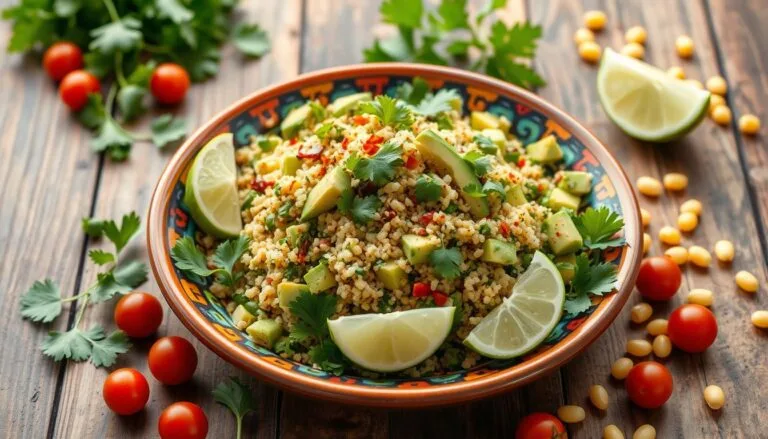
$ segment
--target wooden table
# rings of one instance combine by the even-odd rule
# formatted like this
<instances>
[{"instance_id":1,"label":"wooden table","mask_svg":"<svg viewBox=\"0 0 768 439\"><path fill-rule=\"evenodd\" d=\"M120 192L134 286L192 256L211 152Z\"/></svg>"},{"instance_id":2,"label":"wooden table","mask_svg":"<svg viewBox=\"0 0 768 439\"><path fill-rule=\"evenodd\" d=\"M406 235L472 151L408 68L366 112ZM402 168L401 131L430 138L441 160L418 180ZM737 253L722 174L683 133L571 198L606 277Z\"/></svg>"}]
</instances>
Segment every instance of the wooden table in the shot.
<instances>
[{"instance_id":1,"label":"wooden table","mask_svg":"<svg viewBox=\"0 0 768 439\"><path fill-rule=\"evenodd\" d=\"M675 377L675 394L661 410L645 411L630 405L621 384L608 378L610 363L623 354L626 339L642 335L643 329L629 325L628 309L598 341L563 369L522 389L493 399L455 407L420 411L376 410L307 400L249 379L196 342L200 361L195 379L188 385L168 389L151 380L151 399L145 412L131 417L118 417L106 409L100 390L107 371L85 363L53 363L37 349L47 330L19 319L19 297L36 279L50 277L58 280L66 294L72 294L96 276L85 252L97 245L82 236L79 221L83 216L115 217L134 209L144 214L154 184L173 151L159 151L150 144L137 144L128 163L113 163L91 153L87 145L90 134L81 129L58 99L54 86L40 70L38 58L0 55L0 189L0 316L0 436L8 438L65 438L154 437L159 411L175 400L191 400L201 405L210 417L212 438L234 438L234 422L227 410L213 402L210 390L228 375L241 376L253 386L259 409L246 419L246 437L359 437L363 438L482 437L511 438L519 418L537 409L552 412L565 402L587 406L586 422L568 427L572 438L600 438L603 426L615 422L629 435L640 424L652 422L661 438L768 437L764 426L768 423L768 333L751 327L750 312L767 307L768 223L768 90L768 4L763 0L588 0L583 3L570 0L511 0L503 15L511 20L527 18L545 26L535 65L549 84L537 92L588 125L618 157L633 180L640 175L660 176L677 170L691 177L687 193L640 201L654 216L650 231L654 236L663 224L674 224L679 203L688 196L702 200L705 209L699 228L684 241L711 247L718 238L733 240L738 252L732 268L715 263L708 271L687 267L680 297L693 287L715 290L720 332L715 345L702 355L673 354L666 362ZM605 118L594 87L596 68L580 62L571 38L585 9L605 10L609 26L597 37L601 45L619 48L626 28L642 24L648 31L647 60L662 67L682 65L689 76L703 81L716 73L728 79L728 102L735 114L756 113L764 123L763 137L743 137L731 126L723 129L708 120L684 140L668 145L653 146L629 139ZM267 28L274 43L273 51L261 61L245 63L231 47L225 49L219 77L192 88L185 104L176 111L196 127L235 100L262 87L320 68L360 62L362 49L370 44L378 20L377 3L360 0L264 0L242 2L241 12ZM606 414L588 407L586 388L595 382L607 386L611 402ZM737 291L732 276L739 269L751 270L761 281L761 290L755 297ZM711 412L702 401L702 389L710 383L723 387L729 401L720 412ZM132 366L148 373L145 359L150 343L145 341L120 358L117 366ZM683 33L692 36L696 46L695 58L682 62L674 52L674 39ZM112 327L110 306L98 306L88 311L85 319ZM192 337L169 311L159 333ZM61 330L73 320L70 313L50 326ZM1 23L0 42L9 38L9 23ZM672 304L655 308L663 316L682 299L678 297ZM144 289L159 294L156 284L150 281ZM656 240L650 252L660 254L662 249ZM134 251L145 252L138 239ZM0 0L5 7L13 0Z\"/></svg>"}]
</instances>

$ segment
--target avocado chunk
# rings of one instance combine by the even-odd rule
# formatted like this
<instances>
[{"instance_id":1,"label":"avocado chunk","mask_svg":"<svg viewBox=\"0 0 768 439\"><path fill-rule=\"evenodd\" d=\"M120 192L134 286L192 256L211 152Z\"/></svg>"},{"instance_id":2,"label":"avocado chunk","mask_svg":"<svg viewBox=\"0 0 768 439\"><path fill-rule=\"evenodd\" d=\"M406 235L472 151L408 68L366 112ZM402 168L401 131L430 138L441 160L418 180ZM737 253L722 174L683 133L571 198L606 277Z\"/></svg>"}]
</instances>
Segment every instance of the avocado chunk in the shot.
<instances>
[{"instance_id":1,"label":"avocado chunk","mask_svg":"<svg viewBox=\"0 0 768 439\"><path fill-rule=\"evenodd\" d=\"M486 262L504 265L511 265L517 262L517 258L515 244L495 239L488 239L484 242L483 253L481 259Z\"/></svg>"},{"instance_id":2,"label":"avocado chunk","mask_svg":"<svg viewBox=\"0 0 768 439\"><path fill-rule=\"evenodd\" d=\"M334 208L343 191L351 187L351 181L349 176L344 170L342 166L337 166L322 178L311 190L307 197L307 200L303 208L300 220L302 222L306 221Z\"/></svg>"},{"instance_id":3,"label":"avocado chunk","mask_svg":"<svg viewBox=\"0 0 768 439\"><path fill-rule=\"evenodd\" d=\"M352 94L335 99L328 107L333 116L338 117L343 115L350 111L355 109L359 103L373 100L371 92L361 92Z\"/></svg>"},{"instance_id":4,"label":"avocado chunk","mask_svg":"<svg viewBox=\"0 0 768 439\"><path fill-rule=\"evenodd\" d=\"M562 180L558 183L558 187L574 195L585 195L591 191L592 176L590 173L581 171L564 171Z\"/></svg>"},{"instance_id":5,"label":"avocado chunk","mask_svg":"<svg viewBox=\"0 0 768 439\"><path fill-rule=\"evenodd\" d=\"M487 112L473 111L470 116L470 120L471 128L475 130L481 131L485 129L498 129L500 125L499 118Z\"/></svg>"},{"instance_id":6,"label":"avocado chunk","mask_svg":"<svg viewBox=\"0 0 768 439\"><path fill-rule=\"evenodd\" d=\"M313 294L324 291L337 285L337 283L333 274L325 264L321 263L309 270L303 277L309 289Z\"/></svg>"},{"instance_id":7,"label":"avocado chunk","mask_svg":"<svg viewBox=\"0 0 768 439\"><path fill-rule=\"evenodd\" d=\"M509 133L511 129L512 125L511 121L506 117L502 115L498 118L499 120L499 129L503 131L501 132L508 133Z\"/></svg>"},{"instance_id":8,"label":"avocado chunk","mask_svg":"<svg viewBox=\"0 0 768 439\"><path fill-rule=\"evenodd\" d=\"M246 321L246 326L252 324L256 319L256 317L248 311L247 311L243 305L238 305L235 309L232 314L232 319L235 324L241 321Z\"/></svg>"},{"instance_id":9,"label":"avocado chunk","mask_svg":"<svg viewBox=\"0 0 768 439\"><path fill-rule=\"evenodd\" d=\"M387 262L382 264L377 268L376 273L377 278L387 289L392 290L400 289L404 279L407 277L404 270L394 262Z\"/></svg>"},{"instance_id":10,"label":"avocado chunk","mask_svg":"<svg viewBox=\"0 0 768 439\"><path fill-rule=\"evenodd\" d=\"M485 129L481 131L481 134L489 138L494 144L500 148L504 148L506 141L506 137L503 131L499 129Z\"/></svg>"},{"instance_id":11,"label":"avocado chunk","mask_svg":"<svg viewBox=\"0 0 768 439\"><path fill-rule=\"evenodd\" d=\"M282 334L282 328L279 323L272 319L264 319L262 320L258 320L246 328L246 332L250 335L254 342L260 345L271 349L273 345Z\"/></svg>"},{"instance_id":12,"label":"avocado chunk","mask_svg":"<svg viewBox=\"0 0 768 439\"><path fill-rule=\"evenodd\" d=\"M280 126L282 137L285 139L289 139L295 136L303 128L311 113L311 106L307 103L290 111L283 120Z\"/></svg>"},{"instance_id":13,"label":"avocado chunk","mask_svg":"<svg viewBox=\"0 0 768 439\"><path fill-rule=\"evenodd\" d=\"M302 293L309 293L310 289L307 285L288 281L284 281L277 285L277 291L279 306L284 310L289 310L289 305L296 297Z\"/></svg>"},{"instance_id":14,"label":"avocado chunk","mask_svg":"<svg viewBox=\"0 0 768 439\"><path fill-rule=\"evenodd\" d=\"M565 212L557 212L548 218L544 223L550 246L556 256L572 253L583 247L583 240L572 220L569 214Z\"/></svg>"},{"instance_id":15,"label":"avocado chunk","mask_svg":"<svg viewBox=\"0 0 768 439\"><path fill-rule=\"evenodd\" d=\"M471 166L449 144L433 131L427 130L417 135L415 145L419 151L432 168L443 174L449 174L459 187L462 197L469 206L470 212L476 219L487 217L490 211L488 202L486 198L474 198L466 193L463 188L469 185L474 185L482 187Z\"/></svg>"},{"instance_id":16,"label":"avocado chunk","mask_svg":"<svg viewBox=\"0 0 768 439\"><path fill-rule=\"evenodd\" d=\"M546 205L557 212L561 209L566 208L577 211L581 200L580 197L567 192L559 188L556 188L551 191Z\"/></svg>"},{"instance_id":17,"label":"avocado chunk","mask_svg":"<svg viewBox=\"0 0 768 439\"><path fill-rule=\"evenodd\" d=\"M557 162L563 158L563 153L556 140L555 135L550 135L526 146L526 151L530 159L536 162L547 164Z\"/></svg>"},{"instance_id":18,"label":"avocado chunk","mask_svg":"<svg viewBox=\"0 0 768 439\"><path fill-rule=\"evenodd\" d=\"M517 184L513 185L506 189L506 201L513 206L518 206L524 204L528 201L525 196L521 184Z\"/></svg>"},{"instance_id":19,"label":"avocado chunk","mask_svg":"<svg viewBox=\"0 0 768 439\"><path fill-rule=\"evenodd\" d=\"M286 227L286 232L288 245L292 247L296 247L299 243L302 236L309 231L309 224L305 223L299 224Z\"/></svg>"},{"instance_id":20,"label":"avocado chunk","mask_svg":"<svg viewBox=\"0 0 768 439\"><path fill-rule=\"evenodd\" d=\"M402 243L402 248L408 261L414 265L421 264L427 262L432 251L439 247L439 241L417 235L403 235L401 239Z\"/></svg>"},{"instance_id":21,"label":"avocado chunk","mask_svg":"<svg viewBox=\"0 0 768 439\"><path fill-rule=\"evenodd\" d=\"M270 152L276 148L282 141L281 137L274 135L267 136L256 136L256 144L258 145L260 153Z\"/></svg>"},{"instance_id":22,"label":"avocado chunk","mask_svg":"<svg viewBox=\"0 0 768 439\"><path fill-rule=\"evenodd\" d=\"M461 112L463 105L463 100L461 97L457 96L455 97L449 101L449 103L452 109L458 112Z\"/></svg>"},{"instance_id":23,"label":"avocado chunk","mask_svg":"<svg viewBox=\"0 0 768 439\"><path fill-rule=\"evenodd\" d=\"M563 282L567 284L571 282L571 281L575 275L575 271L576 257L574 254L567 254L565 255L557 256L554 260L556 266L563 280Z\"/></svg>"},{"instance_id":24,"label":"avocado chunk","mask_svg":"<svg viewBox=\"0 0 768 439\"><path fill-rule=\"evenodd\" d=\"M303 162L295 155L286 155L282 157L281 166L281 171L283 175L289 176L293 176L296 174L297 170L301 168Z\"/></svg>"}]
</instances>

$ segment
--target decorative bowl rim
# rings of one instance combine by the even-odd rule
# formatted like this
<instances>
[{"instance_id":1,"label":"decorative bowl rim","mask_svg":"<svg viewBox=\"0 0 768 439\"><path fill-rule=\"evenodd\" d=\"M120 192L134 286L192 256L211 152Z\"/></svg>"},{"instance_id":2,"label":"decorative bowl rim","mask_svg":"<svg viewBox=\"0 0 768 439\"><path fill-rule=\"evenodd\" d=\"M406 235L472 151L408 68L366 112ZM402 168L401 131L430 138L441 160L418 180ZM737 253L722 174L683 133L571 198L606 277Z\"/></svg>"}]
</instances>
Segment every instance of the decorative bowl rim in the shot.
<instances>
[{"instance_id":1,"label":"decorative bowl rim","mask_svg":"<svg viewBox=\"0 0 768 439\"><path fill-rule=\"evenodd\" d=\"M336 67L303 74L284 82L258 90L232 104L210 120L189 137L168 162L153 192L148 211L146 236L152 270L162 293L172 310L190 332L220 357L264 381L306 396L358 405L390 407L422 407L454 404L492 396L528 383L553 371L586 349L606 330L619 314L632 292L642 254L642 231L638 203L628 177L618 162L592 132L562 110L529 91L487 76L450 67L405 63L373 63ZM509 96L553 119L567 131L580 140L602 166L614 186L622 208L625 224L624 234L628 244L623 250L618 277L619 286L616 293L606 297L586 321L553 347L523 362L471 380L426 387L398 388L381 388L346 384L338 381L316 378L290 370L268 362L230 341L207 320L186 297L175 278L168 242L167 215L174 186L197 151L216 131L219 126L251 107L253 103L300 88L304 85L372 74L388 76L436 76Z\"/></svg>"}]
</instances>

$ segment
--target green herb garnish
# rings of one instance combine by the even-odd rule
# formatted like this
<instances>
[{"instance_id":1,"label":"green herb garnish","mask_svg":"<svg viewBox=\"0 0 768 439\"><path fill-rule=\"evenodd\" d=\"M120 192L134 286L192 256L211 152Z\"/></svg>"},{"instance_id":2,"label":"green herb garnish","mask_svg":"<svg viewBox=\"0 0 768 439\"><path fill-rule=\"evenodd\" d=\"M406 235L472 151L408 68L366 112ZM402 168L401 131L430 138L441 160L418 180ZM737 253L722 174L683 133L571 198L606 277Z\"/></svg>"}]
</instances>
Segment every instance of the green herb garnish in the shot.
<instances>
[{"instance_id":1,"label":"green herb garnish","mask_svg":"<svg viewBox=\"0 0 768 439\"><path fill-rule=\"evenodd\" d=\"M404 102L385 95L379 95L373 101L360 103L359 108L360 114L370 114L375 116L380 120L383 125L391 126L396 129L408 129L413 123L413 116L410 109Z\"/></svg>"},{"instance_id":2,"label":"green herb garnish","mask_svg":"<svg viewBox=\"0 0 768 439\"><path fill-rule=\"evenodd\" d=\"M585 254L581 254L576 257L575 272L566 296L565 311L571 314L577 314L587 310L591 305L590 294L601 296L612 291L618 283L616 266L610 263L602 263L595 261L590 261L589 257Z\"/></svg>"},{"instance_id":3,"label":"green herb garnish","mask_svg":"<svg viewBox=\"0 0 768 439\"><path fill-rule=\"evenodd\" d=\"M242 421L246 414L256 410L256 405L251 390L234 377L230 377L227 381L220 383L213 392L214 400L228 408L236 418L236 439L242 438Z\"/></svg>"},{"instance_id":4,"label":"green herb garnish","mask_svg":"<svg viewBox=\"0 0 768 439\"><path fill-rule=\"evenodd\" d=\"M436 177L429 175L423 174L418 177L415 186L415 196L417 201L424 202L436 201L440 199L442 192L442 188L444 184L442 180Z\"/></svg>"},{"instance_id":5,"label":"green herb garnish","mask_svg":"<svg viewBox=\"0 0 768 439\"><path fill-rule=\"evenodd\" d=\"M382 202L376 195L371 195L364 197L359 197L354 195L351 189L343 191L339 200L337 203L337 207L340 213L350 215L354 222L358 224L366 224L372 220L377 212L381 208Z\"/></svg>"},{"instance_id":6,"label":"green herb garnish","mask_svg":"<svg viewBox=\"0 0 768 439\"><path fill-rule=\"evenodd\" d=\"M195 282L204 283L206 277L215 275L218 282L231 288L242 278L242 273L235 273L233 270L236 263L248 249L250 239L242 235L237 238L225 241L218 245L211 260L212 264L217 268L209 269L205 256L195 245L194 238L187 236L178 239L171 251L171 255L176 267L183 272Z\"/></svg>"},{"instance_id":7,"label":"green herb garnish","mask_svg":"<svg viewBox=\"0 0 768 439\"><path fill-rule=\"evenodd\" d=\"M289 338L295 341L312 345L308 353L312 363L319 365L322 369L338 375L342 374L346 366L346 359L331 339L327 323L328 319L335 313L337 300L337 296L328 294L314 294L307 292L302 292L289 305L290 311L297 319L290 331Z\"/></svg>"},{"instance_id":8,"label":"green herb garnish","mask_svg":"<svg viewBox=\"0 0 768 439\"><path fill-rule=\"evenodd\" d=\"M624 245L625 241L624 237L618 237L614 238L614 235L622 229L624 225L623 218L605 206L602 206L597 209L590 207L585 210L582 214L573 216L574 223L584 240L585 247L592 249L603 249L611 247L616 247Z\"/></svg>"},{"instance_id":9,"label":"green herb garnish","mask_svg":"<svg viewBox=\"0 0 768 439\"><path fill-rule=\"evenodd\" d=\"M459 277L461 274L460 266L463 261L463 257L459 249L455 248L440 248L431 252L429 258L430 263L438 277L450 280Z\"/></svg>"},{"instance_id":10,"label":"green herb garnish","mask_svg":"<svg viewBox=\"0 0 768 439\"><path fill-rule=\"evenodd\" d=\"M394 178L397 168L401 167L404 162L402 158L402 149L399 143L391 140L386 142L376 154L370 158L364 157L349 158L347 162L347 167L352 170L355 177L364 181L370 181L379 186L386 184Z\"/></svg>"}]
</instances>

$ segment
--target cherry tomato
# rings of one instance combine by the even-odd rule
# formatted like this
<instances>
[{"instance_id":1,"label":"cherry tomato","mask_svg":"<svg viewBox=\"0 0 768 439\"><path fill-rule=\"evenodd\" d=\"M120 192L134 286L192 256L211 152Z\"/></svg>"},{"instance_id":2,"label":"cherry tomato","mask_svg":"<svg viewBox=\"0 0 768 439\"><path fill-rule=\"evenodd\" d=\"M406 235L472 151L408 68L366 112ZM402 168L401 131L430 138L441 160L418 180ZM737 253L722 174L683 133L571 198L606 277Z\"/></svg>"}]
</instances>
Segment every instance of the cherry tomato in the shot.
<instances>
[{"instance_id":1,"label":"cherry tomato","mask_svg":"<svg viewBox=\"0 0 768 439\"><path fill-rule=\"evenodd\" d=\"M65 77L68 73L82 68L84 66L82 53L79 47L70 42L63 41L55 43L46 50L43 57L43 66L47 73L54 81L58 81Z\"/></svg>"},{"instance_id":2,"label":"cherry tomato","mask_svg":"<svg viewBox=\"0 0 768 439\"><path fill-rule=\"evenodd\" d=\"M651 257L644 259L641 263L636 286L640 293L646 298L651 300L664 301L668 300L675 295L681 284L682 276L680 269L677 264L667 257Z\"/></svg>"},{"instance_id":3,"label":"cherry tomato","mask_svg":"<svg viewBox=\"0 0 768 439\"><path fill-rule=\"evenodd\" d=\"M567 439L567 432L562 422L556 417L548 413L539 412L528 415L522 419L516 430L515 439Z\"/></svg>"},{"instance_id":4,"label":"cherry tomato","mask_svg":"<svg viewBox=\"0 0 768 439\"><path fill-rule=\"evenodd\" d=\"M121 415L131 415L143 409L147 402L149 397L149 386L147 380L138 370L131 368L122 368L116 370L109 374L104 382L102 392L104 400L108 407L113 411Z\"/></svg>"},{"instance_id":5,"label":"cherry tomato","mask_svg":"<svg viewBox=\"0 0 768 439\"><path fill-rule=\"evenodd\" d=\"M150 87L152 94L159 103L172 105L180 103L184 98L187 91L190 85L190 80L186 71L182 66L172 63L163 63L156 68L151 76Z\"/></svg>"},{"instance_id":6,"label":"cherry tomato","mask_svg":"<svg viewBox=\"0 0 768 439\"><path fill-rule=\"evenodd\" d=\"M668 321L668 335L673 344L678 348L689 353L697 353L705 351L713 343L716 338L718 330L717 322L713 313L707 308L703 306L695 304L685 304L674 310L670 315Z\"/></svg>"},{"instance_id":7,"label":"cherry tomato","mask_svg":"<svg viewBox=\"0 0 768 439\"><path fill-rule=\"evenodd\" d=\"M89 93L100 93L100 84L98 79L90 73L84 70L76 70L69 73L64 77L59 86L59 93L62 100L72 111L80 111L87 103Z\"/></svg>"},{"instance_id":8,"label":"cherry tomato","mask_svg":"<svg viewBox=\"0 0 768 439\"><path fill-rule=\"evenodd\" d=\"M117 326L126 333L129 337L140 338L146 337L154 333L158 328L162 321L163 315L163 310L159 300L149 293L141 292L132 292L122 297L118 302L115 308L114 317Z\"/></svg>"},{"instance_id":9,"label":"cherry tomato","mask_svg":"<svg viewBox=\"0 0 768 439\"><path fill-rule=\"evenodd\" d=\"M202 409L197 405L190 402L183 401L174 403L164 409L159 418L158 423L158 430L159 434L162 439L204 439L208 431L208 421L206 416Z\"/></svg>"},{"instance_id":10,"label":"cherry tomato","mask_svg":"<svg viewBox=\"0 0 768 439\"><path fill-rule=\"evenodd\" d=\"M653 361L646 361L637 364L631 369L625 380L625 385L629 398L637 405L644 408L657 408L664 404L672 394L673 388L673 384L672 377L668 369L663 365Z\"/></svg>"},{"instance_id":11,"label":"cherry tomato","mask_svg":"<svg viewBox=\"0 0 768 439\"><path fill-rule=\"evenodd\" d=\"M195 371L197 364L197 357L195 349L190 342L181 337L175 336L161 337L154 343L149 352L148 359L149 368L153 376L162 383L170 385L176 385L190 380Z\"/></svg>"}]
</instances>

